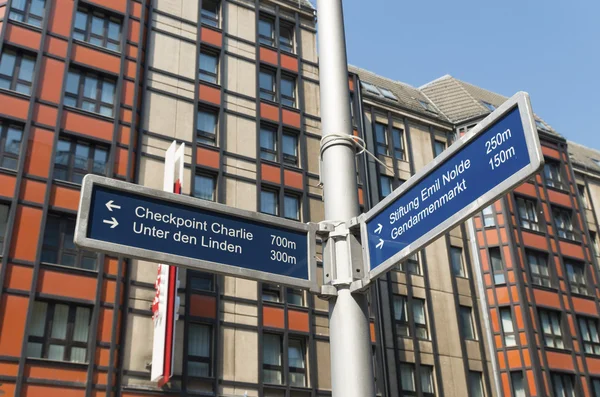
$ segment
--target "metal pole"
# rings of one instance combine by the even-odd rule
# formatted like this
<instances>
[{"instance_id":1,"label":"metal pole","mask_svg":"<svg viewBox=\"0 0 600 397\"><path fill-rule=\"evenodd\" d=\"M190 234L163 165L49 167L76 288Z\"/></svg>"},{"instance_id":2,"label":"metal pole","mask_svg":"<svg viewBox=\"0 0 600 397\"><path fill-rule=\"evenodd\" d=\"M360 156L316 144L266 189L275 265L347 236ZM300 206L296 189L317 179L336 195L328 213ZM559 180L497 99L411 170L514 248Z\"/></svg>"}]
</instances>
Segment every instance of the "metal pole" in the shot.
<instances>
[{"instance_id":1,"label":"metal pole","mask_svg":"<svg viewBox=\"0 0 600 397\"><path fill-rule=\"evenodd\" d=\"M371 397L375 395L368 311L366 295L360 293L352 294L348 286L353 279L353 274L347 241L343 239L328 242L335 245L335 269L337 296L329 301L329 314L332 397ZM352 136L348 74L342 4L342 0L317 0L318 29L321 117L323 137L334 134ZM357 177L354 146L347 140L338 140L333 144L326 144L322 151L322 179L324 187L325 218L329 221L337 221L344 222L358 215L359 208L358 200Z\"/></svg>"}]
</instances>

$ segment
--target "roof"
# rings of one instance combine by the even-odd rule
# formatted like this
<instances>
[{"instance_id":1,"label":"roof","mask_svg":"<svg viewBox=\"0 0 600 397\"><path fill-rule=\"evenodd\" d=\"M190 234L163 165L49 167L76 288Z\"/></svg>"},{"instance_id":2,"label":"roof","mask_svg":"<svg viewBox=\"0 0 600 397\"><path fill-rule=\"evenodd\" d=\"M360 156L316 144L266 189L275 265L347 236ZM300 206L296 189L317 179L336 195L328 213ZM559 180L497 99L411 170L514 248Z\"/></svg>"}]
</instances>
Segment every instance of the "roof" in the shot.
<instances>
[{"instance_id":1,"label":"roof","mask_svg":"<svg viewBox=\"0 0 600 397\"><path fill-rule=\"evenodd\" d=\"M568 141L568 150L571 162L577 166L585 168L589 171L597 173L600 173L600 151L587 147L571 141Z\"/></svg>"},{"instance_id":2,"label":"roof","mask_svg":"<svg viewBox=\"0 0 600 397\"><path fill-rule=\"evenodd\" d=\"M426 95L418 89L407 84L386 78L364 69L349 64L349 72L357 75L362 83L366 83L377 87L377 93L371 91L363 84L361 84L361 92L363 96L395 107L399 106L434 119L442 121L446 123L451 123L451 120L447 118ZM384 90L390 91L397 100L391 99L384 96Z\"/></svg>"},{"instance_id":3,"label":"roof","mask_svg":"<svg viewBox=\"0 0 600 397\"><path fill-rule=\"evenodd\" d=\"M310 9L316 10L313 4L308 0L287 0L288 3L294 3L299 5L299 6L301 5Z\"/></svg>"},{"instance_id":4,"label":"roof","mask_svg":"<svg viewBox=\"0 0 600 397\"><path fill-rule=\"evenodd\" d=\"M507 97L457 79L450 75L446 75L424 85L419 88L422 92L428 96L436 105L450 120L456 124L472 119L480 117L484 117L491 113L492 109L498 107L508 99ZM549 134L561 137L552 127L537 115L533 115L540 124L538 128L543 130Z\"/></svg>"}]
</instances>

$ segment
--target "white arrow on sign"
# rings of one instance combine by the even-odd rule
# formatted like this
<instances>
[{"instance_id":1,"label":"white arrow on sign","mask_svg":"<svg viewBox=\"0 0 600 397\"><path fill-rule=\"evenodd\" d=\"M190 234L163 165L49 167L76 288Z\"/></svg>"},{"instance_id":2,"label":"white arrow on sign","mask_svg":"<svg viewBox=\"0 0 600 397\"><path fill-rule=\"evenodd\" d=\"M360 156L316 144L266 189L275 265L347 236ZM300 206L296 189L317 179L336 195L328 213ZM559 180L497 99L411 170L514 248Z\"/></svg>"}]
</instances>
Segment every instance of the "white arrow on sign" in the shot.
<instances>
[{"instance_id":1,"label":"white arrow on sign","mask_svg":"<svg viewBox=\"0 0 600 397\"><path fill-rule=\"evenodd\" d=\"M377 234L381 234L380 233L382 230L383 225L378 223L378 227L373 231Z\"/></svg>"},{"instance_id":2,"label":"white arrow on sign","mask_svg":"<svg viewBox=\"0 0 600 397\"><path fill-rule=\"evenodd\" d=\"M379 240L379 241L377 245L376 244L376 248L380 249L382 248L384 244L384 240L380 239Z\"/></svg>"},{"instance_id":3,"label":"white arrow on sign","mask_svg":"<svg viewBox=\"0 0 600 397\"><path fill-rule=\"evenodd\" d=\"M119 224L117 220L113 217L111 217L111 220L103 220L103 223L109 224L112 226L109 228L114 229Z\"/></svg>"},{"instance_id":4,"label":"white arrow on sign","mask_svg":"<svg viewBox=\"0 0 600 397\"><path fill-rule=\"evenodd\" d=\"M109 200L105 205L109 211L113 212L113 209L121 209L121 206L114 204L114 202L113 200Z\"/></svg>"}]
</instances>

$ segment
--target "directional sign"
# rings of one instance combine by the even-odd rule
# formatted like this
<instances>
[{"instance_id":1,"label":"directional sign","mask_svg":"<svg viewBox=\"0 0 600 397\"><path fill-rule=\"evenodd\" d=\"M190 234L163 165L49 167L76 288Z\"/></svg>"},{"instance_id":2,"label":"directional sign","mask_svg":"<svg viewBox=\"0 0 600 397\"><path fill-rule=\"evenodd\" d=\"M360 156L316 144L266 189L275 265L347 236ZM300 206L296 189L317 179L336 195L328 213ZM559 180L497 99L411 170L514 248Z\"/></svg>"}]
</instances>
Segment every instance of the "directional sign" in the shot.
<instances>
[{"instance_id":1,"label":"directional sign","mask_svg":"<svg viewBox=\"0 0 600 397\"><path fill-rule=\"evenodd\" d=\"M317 290L316 281L315 237L316 225L303 223L242 210L207 201L157 190L95 175L85 175L75 233L75 243L84 248L156 262L176 264L188 268Z\"/></svg>"},{"instance_id":2,"label":"directional sign","mask_svg":"<svg viewBox=\"0 0 600 397\"><path fill-rule=\"evenodd\" d=\"M360 217L365 262L370 264L370 279L378 276L431 242L437 237L463 221L537 172L544 163L528 94L520 92L507 101L454 144L368 212Z\"/></svg>"}]
</instances>

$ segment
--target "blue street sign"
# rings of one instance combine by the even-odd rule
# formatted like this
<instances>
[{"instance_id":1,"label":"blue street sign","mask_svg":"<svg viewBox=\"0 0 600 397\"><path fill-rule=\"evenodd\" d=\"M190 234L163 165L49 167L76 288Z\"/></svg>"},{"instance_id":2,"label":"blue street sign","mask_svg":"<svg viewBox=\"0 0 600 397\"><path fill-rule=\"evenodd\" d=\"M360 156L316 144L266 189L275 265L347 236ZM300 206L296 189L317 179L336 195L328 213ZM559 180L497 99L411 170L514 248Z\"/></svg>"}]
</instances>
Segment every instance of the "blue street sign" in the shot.
<instances>
[{"instance_id":1,"label":"blue street sign","mask_svg":"<svg viewBox=\"0 0 600 397\"><path fill-rule=\"evenodd\" d=\"M440 235L464 220L538 171L544 163L527 94L519 93L509 100L420 172L414 176L369 212L363 216L363 242L367 242L365 259L370 263L370 276L375 277L414 253Z\"/></svg>"},{"instance_id":2,"label":"blue street sign","mask_svg":"<svg viewBox=\"0 0 600 397\"><path fill-rule=\"evenodd\" d=\"M313 259L310 254L312 226L270 216L243 211L207 201L160 191L88 174L84 181L75 241L80 246L156 262L181 265L185 267L303 287L311 289L314 278Z\"/></svg>"}]
</instances>

